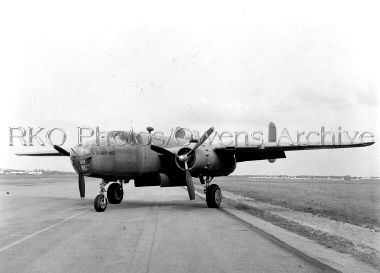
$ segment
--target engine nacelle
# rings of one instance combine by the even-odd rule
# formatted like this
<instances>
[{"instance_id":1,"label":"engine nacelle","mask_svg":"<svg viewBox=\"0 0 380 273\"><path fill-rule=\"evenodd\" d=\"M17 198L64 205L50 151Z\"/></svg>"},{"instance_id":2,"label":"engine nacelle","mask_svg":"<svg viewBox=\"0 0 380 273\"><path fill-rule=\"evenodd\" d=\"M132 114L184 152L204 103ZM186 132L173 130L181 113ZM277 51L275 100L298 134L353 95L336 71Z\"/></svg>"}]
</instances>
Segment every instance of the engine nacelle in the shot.
<instances>
[{"instance_id":1,"label":"engine nacelle","mask_svg":"<svg viewBox=\"0 0 380 273\"><path fill-rule=\"evenodd\" d=\"M233 154L218 154L212 149L205 147L200 147L193 152L189 154L188 166L191 173L194 177L205 176L224 176L228 175L234 171L236 167L236 162L235 158ZM184 147L178 151L177 155L182 155L188 153L190 150L190 148ZM184 163L178 160L178 156L175 163L180 169L184 170Z\"/></svg>"},{"instance_id":2,"label":"engine nacelle","mask_svg":"<svg viewBox=\"0 0 380 273\"><path fill-rule=\"evenodd\" d=\"M134 179L135 187L155 186L160 186L162 182L163 183L167 183L164 181L169 178L164 174L157 173L153 173L151 174L144 174L139 177Z\"/></svg>"},{"instance_id":3,"label":"engine nacelle","mask_svg":"<svg viewBox=\"0 0 380 273\"><path fill-rule=\"evenodd\" d=\"M164 187L185 186L186 186L186 180L176 179L173 178L171 180L166 174L160 173L153 173L149 174L144 174L139 177L134 179L135 187L157 186Z\"/></svg>"}]
</instances>

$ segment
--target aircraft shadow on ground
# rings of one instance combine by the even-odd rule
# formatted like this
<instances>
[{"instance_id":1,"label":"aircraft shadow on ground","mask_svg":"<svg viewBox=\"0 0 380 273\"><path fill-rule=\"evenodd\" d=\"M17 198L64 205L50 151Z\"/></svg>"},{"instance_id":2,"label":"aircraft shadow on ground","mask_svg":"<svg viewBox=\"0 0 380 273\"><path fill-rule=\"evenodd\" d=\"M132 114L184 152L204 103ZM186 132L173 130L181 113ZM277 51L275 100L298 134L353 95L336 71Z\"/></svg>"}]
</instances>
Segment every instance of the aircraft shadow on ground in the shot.
<instances>
[{"instance_id":1,"label":"aircraft shadow on ground","mask_svg":"<svg viewBox=\"0 0 380 273\"><path fill-rule=\"evenodd\" d=\"M126 210L143 208L150 207L161 207L170 208L174 210L188 211L202 209L206 209L207 207L205 203L201 202L193 202L185 200L178 200L156 201L152 201L135 200L131 201L125 201L120 204L109 204L106 210Z\"/></svg>"},{"instance_id":2,"label":"aircraft shadow on ground","mask_svg":"<svg viewBox=\"0 0 380 273\"><path fill-rule=\"evenodd\" d=\"M143 208L150 207L161 207L172 208L173 210L177 210L188 211L202 209L207 209L206 203L202 200L197 199L196 201L192 201L184 199L182 200L143 200L131 200L125 199L119 204L112 204L108 203L107 210L126 210ZM60 197L56 196L52 197L46 196L36 196L33 198L46 201L46 203L63 203L69 206L77 206L77 207L93 209L94 199L90 197L83 199L78 198L74 197ZM16 197L20 198L23 196L18 196Z\"/></svg>"}]
</instances>

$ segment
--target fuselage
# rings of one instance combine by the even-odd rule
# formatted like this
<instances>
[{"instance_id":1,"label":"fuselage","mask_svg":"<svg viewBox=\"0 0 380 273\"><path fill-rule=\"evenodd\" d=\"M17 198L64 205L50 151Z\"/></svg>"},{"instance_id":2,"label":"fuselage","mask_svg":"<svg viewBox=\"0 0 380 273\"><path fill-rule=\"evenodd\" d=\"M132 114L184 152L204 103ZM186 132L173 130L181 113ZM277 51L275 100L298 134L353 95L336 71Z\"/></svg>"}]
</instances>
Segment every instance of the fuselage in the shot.
<instances>
[{"instance_id":1,"label":"fuselage","mask_svg":"<svg viewBox=\"0 0 380 273\"><path fill-rule=\"evenodd\" d=\"M162 173L172 173L173 169L177 169L181 167L175 165L174 157L172 163L150 148L150 143L134 137L125 140L115 139L102 137L98 142L92 141L74 147L70 152L70 158L75 171L85 176L102 178L107 180L130 179L147 175ZM236 166L234 157L228 158L222 158L213 152L213 147L207 143L203 143L197 150L195 155L197 159L191 170L193 176L206 175L215 176L231 174ZM181 141L170 139L166 137L159 140L161 147L168 149L178 149L186 147L191 147L195 144L184 140Z\"/></svg>"},{"instance_id":2,"label":"fuselage","mask_svg":"<svg viewBox=\"0 0 380 273\"><path fill-rule=\"evenodd\" d=\"M78 173L81 172L86 176L106 178L132 178L147 173L160 172L161 170L159 155L153 151L147 146L131 145L129 144L121 146L113 145L100 145L98 146L94 144L88 148L84 147L85 153L77 152L78 153L71 152L70 157L74 168ZM80 148L76 150L81 150Z\"/></svg>"}]
</instances>

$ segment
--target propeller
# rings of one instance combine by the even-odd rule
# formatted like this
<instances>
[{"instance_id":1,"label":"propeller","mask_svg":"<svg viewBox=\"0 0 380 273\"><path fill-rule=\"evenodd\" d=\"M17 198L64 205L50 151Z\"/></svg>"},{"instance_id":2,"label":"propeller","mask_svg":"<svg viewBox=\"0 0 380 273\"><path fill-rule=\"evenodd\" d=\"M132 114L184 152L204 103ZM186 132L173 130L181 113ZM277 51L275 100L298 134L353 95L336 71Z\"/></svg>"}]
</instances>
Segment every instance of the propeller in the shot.
<instances>
[{"instance_id":1,"label":"propeller","mask_svg":"<svg viewBox=\"0 0 380 273\"><path fill-rule=\"evenodd\" d=\"M53 145L53 148L63 155L66 156L70 156L70 153L64 149L56 145Z\"/></svg>"},{"instance_id":2,"label":"propeller","mask_svg":"<svg viewBox=\"0 0 380 273\"><path fill-rule=\"evenodd\" d=\"M183 162L184 162L186 178L187 187L190 200L194 200L195 198L195 191L194 184L189 168L188 169L189 154L193 153L196 149L204 143L209 136L213 133L214 129L212 126L211 128L207 130L196 144L190 151L185 154L178 156L178 159ZM170 151L161 147L155 145L151 145L151 149L161 154L172 156L175 155Z\"/></svg>"},{"instance_id":3,"label":"propeller","mask_svg":"<svg viewBox=\"0 0 380 273\"><path fill-rule=\"evenodd\" d=\"M180 161L184 162L185 167L186 179L187 187L190 200L194 200L195 198L195 194L194 183L187 163L189 159L189 154L193 152L206 141L207 138L211 135L215 128L211 127L204 133L197 144L187 153L178 157Z\"/></svg>"},{"instance_id":4,"label":"propeller","mask_svg":"<svg viewBox=\"0 0 380 273\"><path fill-rule=\"evenodd\" d=\"M78 178L78 183L79 187L80 197L83 198L85 197L85 182L84 177L82 173L79 173Z\"/></svg>"},{"instance_id":5,"label":"propeller","mask_svg":"<svg viewBox=\"0 0 380 273\"><path fill-rule=\"evenodd\" d=\"M187 162L185 160L184 165L185 163L185 168L186 180L188 192L190 200L194 200L195 198L195 191L194 184L190 171L189 171Z\"/></svg>"},{"instance_id":6,"label":"propeller","mask_svg":"<svg viewBox=\"0 0 380 273\"><path fill-rule=\"evenodd\" d=\"M188 154L195 150L206 141L206 140L214 131L214 127L212 127L208 129L202 136L199 141L194 147Z\"/></svg>"},{"instance_id":7,"label":"propeller","mask_svg":"<svg viewBox=\"0 0 380 273\"><path fill-rule=\"evenodd\" d=\"M175 154L170 151L159 146L153 145L152 143L151 148L152 150L158 153L169 156L175 156L173 155Z\"/></svg>"},{"instance_id":8,"label":"propeller","mask_svg":"<svg viewBox=\"0 0 380 273\"><path fill-rule=\"evenodd\" d=\"M79 173L78 176L78 183L80 195L81 198L84 198L85 196L85 181L84 177L82 173ZM70 156L70 153L64 149L56 145L53 145L53 148L59 152L61 154L65 156ZM76 154L74 150L72 148L73 153Z\"/></svg>"}]
</instances>

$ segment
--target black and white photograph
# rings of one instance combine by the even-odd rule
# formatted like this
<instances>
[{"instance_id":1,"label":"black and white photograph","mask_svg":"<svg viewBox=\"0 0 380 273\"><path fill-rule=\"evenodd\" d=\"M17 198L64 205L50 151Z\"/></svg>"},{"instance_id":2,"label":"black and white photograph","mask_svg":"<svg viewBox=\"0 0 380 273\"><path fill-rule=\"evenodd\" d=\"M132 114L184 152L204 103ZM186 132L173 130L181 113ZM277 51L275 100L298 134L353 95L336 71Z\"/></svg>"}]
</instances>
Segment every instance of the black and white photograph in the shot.
<instances>
[{"instance_id":1,"label":"black and white photograph","mask_svg":"<svg viewBox=\"0 0 380 273\"><path fill-rule=\"evenodd\" d=\"M0 273L69 272L187 273L202 272L290 272L336 272L365 273L380 272L380 150L378 140L380 133L380 18L378 1L256 1L151 1L40 1L6 1L0 4L0 87L2 99L0 125Z\"/></svg>"}]
</instances>

